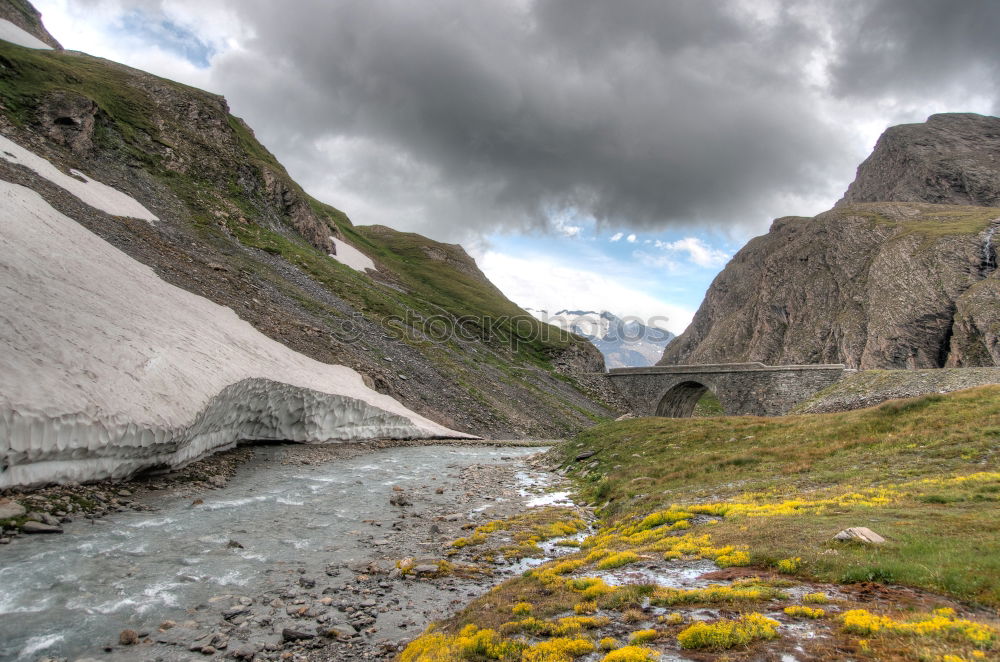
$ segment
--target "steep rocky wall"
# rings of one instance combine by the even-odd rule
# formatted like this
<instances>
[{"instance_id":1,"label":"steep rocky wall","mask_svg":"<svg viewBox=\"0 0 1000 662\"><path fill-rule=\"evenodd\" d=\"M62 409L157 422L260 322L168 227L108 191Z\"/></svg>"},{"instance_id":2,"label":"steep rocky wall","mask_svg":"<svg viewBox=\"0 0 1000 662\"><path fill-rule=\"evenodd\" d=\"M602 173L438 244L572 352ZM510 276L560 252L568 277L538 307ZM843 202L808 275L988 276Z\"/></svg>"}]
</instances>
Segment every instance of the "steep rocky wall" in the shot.
<instances>
[{"instance_id":1,"label":"steep rocky wall","mask_svg":"<svg viewBox=\"0 0 1000 662\"><path fill-rule=\"evenodd\" d=\"M925 123L899 125L887 129L879 139L872 154L858 167L857 176L837 205L861 202L900 201L959 205L1000 206L1000 118L969 113L948 113L931 115Z\"/></svg>"},{"instance_id":2,"label":"steep rocky wall","mask_svg":"<svg viewBox=\"0 0 1000 662\"><path fill-rule=\"evenodd\" d=\"M853 368L933 368L947 366L987 366L1000 364L1000 310L995 236L1000 220L1000 119L970 114L933 115L926 123L893 127L884 133L872 155L858 168L858 177L835 208L814 218L784 218L776 220L767 234L750 241L715 279L689 328L666 348L660 364L761 361L770 364L813 363L844 363Z\"/></svg>"}]
</instances>

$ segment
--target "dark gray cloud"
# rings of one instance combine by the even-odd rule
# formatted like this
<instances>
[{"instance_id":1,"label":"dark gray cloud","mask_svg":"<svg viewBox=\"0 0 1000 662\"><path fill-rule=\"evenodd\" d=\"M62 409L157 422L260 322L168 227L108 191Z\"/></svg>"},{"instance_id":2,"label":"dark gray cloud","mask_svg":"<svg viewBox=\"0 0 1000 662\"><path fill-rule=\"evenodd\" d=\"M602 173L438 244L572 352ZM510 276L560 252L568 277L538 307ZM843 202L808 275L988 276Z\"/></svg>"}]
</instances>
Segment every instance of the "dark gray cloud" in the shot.
<instances>
[{"instance_id":1,"label":"dark gray cloud","mask_svg":"<svg viewBox=\"0 0 1000 662\"><path fill-rule=\"evenodd\" d=\"M546 225L552 215L572 210L612 225L650 229L692 223L758 228L770 215L821 210L807 207L838 199L867 147L857 140L857 126L917 120L943 109L960 110L973 93L996 102L1000 4L992 0L839 0L835 2L662 0L332 0L228 0L228 9L248 39L212 61L212 86L224 93L311 192L344 208L360 222L379 222L416 229L441 238L464 239L496 229ZM156 0L115 0L127 6L158 4ZM171 0L186 5L193 16L200 10L194 0Z\"/></svg>"},{"instance_id":2,"label":"dark gray cloud","mask_svg":"<svg viewBox=\"0 0 1000 662\"><path fill-rule=\"evenodd\" d=\"M835 16L838 38L832 70L835 94L851 97L869 98L893 95L939 97L949 94L971 94L983 96L992 101L992 113L1000 113L1000 6L995 0L963 0L959 2L946 2L939 0L875 0L854 6L851 11Z\"/></svg>"}]
</instances>

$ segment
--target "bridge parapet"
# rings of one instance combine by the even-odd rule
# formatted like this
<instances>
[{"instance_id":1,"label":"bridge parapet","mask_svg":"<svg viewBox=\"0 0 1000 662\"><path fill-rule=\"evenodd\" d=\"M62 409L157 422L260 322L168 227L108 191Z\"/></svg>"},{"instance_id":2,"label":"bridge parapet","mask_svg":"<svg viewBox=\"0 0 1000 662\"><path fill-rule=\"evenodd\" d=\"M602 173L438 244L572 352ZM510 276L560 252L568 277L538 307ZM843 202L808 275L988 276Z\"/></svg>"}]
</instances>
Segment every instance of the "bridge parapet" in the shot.
<instances>
[{"instance_id":1,"label":"bridge parapet","mask_svg":"<svg viewBox=\"0 0 1000 662\"><path fill-rule=\"evenodd\" d=\"M810 364L771 366L758 362L748 363L708 364L699 365L695 364L618 368L612 369L607 373L611 375L630 374L674 374L747 372L756 371L773 372L820 371L829 370L842 372L848 369L844 364Z\"/></svg>"},{"instance_id":2,"label":"bridge parapet","mask_svg":"<svg viewBox=\"0 0 1000 662\"><path fill-rule=\"evenodd\" d=\"M637 415L653 415L675 417L690 416L697 402L707 389L714 392L726 414L772 416L784 414L796 404L841 379L847 369L843 364L826 364L769 366L762 363L734 363L729 364L681 365L614 369L607 373L613 384L630 404Z\"/></svg>"}]
</instances>

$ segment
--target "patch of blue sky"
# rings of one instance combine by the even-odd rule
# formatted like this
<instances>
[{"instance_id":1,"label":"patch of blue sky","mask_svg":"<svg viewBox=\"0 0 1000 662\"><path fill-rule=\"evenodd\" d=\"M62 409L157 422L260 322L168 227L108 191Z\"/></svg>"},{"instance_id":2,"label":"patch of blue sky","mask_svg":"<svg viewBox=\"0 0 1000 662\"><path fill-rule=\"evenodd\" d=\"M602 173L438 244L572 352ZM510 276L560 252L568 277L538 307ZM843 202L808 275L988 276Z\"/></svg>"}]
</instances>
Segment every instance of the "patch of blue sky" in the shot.
<instances>
[{"instance_id":1,"label":"patch of blue sky","mask_svg":"<svg viewBox=\"0 0 1000 662\"><path fill-rule=\"evenodd\" d=\"M119 36L142 41L183 58L198 68L207 69L210 65L210 60L217 50L191 30L173 21L161 14L152 14L142 10L133 10L122 15L120 23L114 27L113 32L117 32Z\"/></svg>"},{"instance_id":2,"label":"patch of blue sky","mask_svg":"<svg viewBox=\"0 0 1000 662\"><path fill-rule=\"evenodd\" d=\"M490 249L499 253L547 261L578 270L602 274L614 278L627 287L637 288L662 301L693 310L699 306L711 282L743 243L719 234L691 228L650 232L598 229L596 223L588 219L560 219L552 233L510 234L494 234L488 238ZM631 311L613 311L629 315Z\"/></svg>"}]
</instances>

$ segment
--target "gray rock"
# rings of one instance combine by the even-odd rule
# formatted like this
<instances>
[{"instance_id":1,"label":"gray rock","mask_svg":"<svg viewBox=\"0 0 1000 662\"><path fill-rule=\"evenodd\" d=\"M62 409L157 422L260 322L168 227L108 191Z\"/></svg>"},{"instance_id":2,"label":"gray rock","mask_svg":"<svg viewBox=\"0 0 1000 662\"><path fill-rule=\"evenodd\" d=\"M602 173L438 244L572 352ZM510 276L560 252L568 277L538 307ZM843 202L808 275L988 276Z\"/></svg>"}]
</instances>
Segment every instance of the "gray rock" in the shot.
<instances>
[{"instance_id":1,"label":"gray rock","mask_svg":"<svg viewBox=\"0 0 1000 662\"><path fill-rule=\"evenodd\" d=\"M26 512L26 509L20 504L10 499L4 498L0 498L0 520L7 519L11 519L23 516Z\"/></svg>"},{"instance_id":2,"label":"gray rock","mask_svg":"<svg viewBox=\"0 0 1000 662\"><path fill-rule=\"evenodd\" d=\"M238 616L247 614L251 611L249 607L244 605L235 606L225 610L222 613L223 619L230 620Z\"/></svg>"},{"instance_id":3,"label":"gray rock","mask_svg":"<svg viewBox=\"0 0 1000 662\"><path fill-rule=\"evenodd\" d=\"M995 157L1000 151L1000 118L967 113L932 114L925 123L906 124L890 127L880 137L873 152L857 169L857 176L838 205L849 203L895 201L959 205L1000 206L1000 161Z\"/></svg>"},{"instance_id":4,"label":"gray rock","mask_svg":"<svg viewBox=\"0 0 1000 662\"><path fill-rule=\"evenodd\" d=\"M436 575L439 571L438 566L433 564L418 564L413 569L414 574L421 576L425 576Z\"/></svg>"},{"instance_id":5,"label":"gray rock","mask_svg":"<svg viewBox=\"0 0 1000 662\"><path fill-rule=\"evenodd\" d=\"M196 629L187 627L176 627L176 626L161 632L157 633L154 640L158 643L173 645L182 645L186 646L200 635Z\"/></svg>"},{"instance_id":6,"label":"gray rock","mask_svg":"<svg viewBox=\"0 0 1000 662\"><path fill-rule=\"evenodd\" d=\"M303 627L293 625L291 626L282 628L282 637L284 641L296 641L313 639L317 635L313 632L310 632Z\"/></svg>"},{"instance_id":7,"label":"gray rock","mask_svg":"<svg viewBox=\"0 0 1000 662\"><path fill-rule=\"evenodd\" d=\"M407 506L411 506L412 502L404 493L400 492L394 492L391 497L389 501L391 505L401 507Z\"/></svg>"},{"instance_id":8,"label":"gray rock","mask_svg":"<svg viewBox=\"0 0 1000 662\"><path fill-rule=\"evenodd\" d=\"M866 527L852 527L841 531L834 536L834 539L840 541L855 541L867 544L882 544L886 542L885 538Z\"/></svg>"},{"instance_id":9,"label":"gray rock","mask_svg":"<svg viewBox=\"0 0 1000 662\"><path fill-rule=\"evenodd\" d=\"M254 643L243 643L233 649L230 654L233 658L240 660L252 660L257 653L264 647L260 644Z\"/></svg>"},{"instance_id":10,"label":"gray rock","mask_svg":"<svg viewBox=\"0 0 1000 662\"><path fill-rule=\"evenodd\" d=\"M63 533L63 529L56 525L51 525L36 521L27 521L22 525L21 530L23 533L32 534L57 533Z\"/></svg>"}]
</instances>

